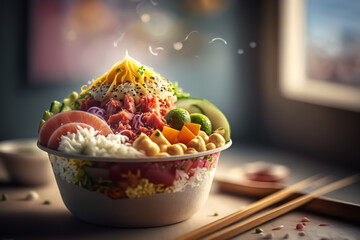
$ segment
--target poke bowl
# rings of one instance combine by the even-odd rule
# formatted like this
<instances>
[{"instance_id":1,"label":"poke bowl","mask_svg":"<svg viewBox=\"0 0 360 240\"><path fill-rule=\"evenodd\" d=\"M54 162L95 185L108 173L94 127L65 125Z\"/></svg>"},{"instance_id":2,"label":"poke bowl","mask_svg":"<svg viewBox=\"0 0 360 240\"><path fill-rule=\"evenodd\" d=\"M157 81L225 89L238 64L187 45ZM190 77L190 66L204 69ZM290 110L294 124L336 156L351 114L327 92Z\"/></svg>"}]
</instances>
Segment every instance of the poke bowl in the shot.
<instances>
[{"instance_id":1,"label":"poke bowl","mask_svg":"<svg viewBox=\"0 0 360 240\"><path fill-rule=\"evenodd\" d=\"M146 227L161 226L176 223L187 219L197 212L207 200L221 151L231 147L230 127L225 115L214 105L205 99L191 98L175 85L150 69L131 58L126 53L125 58L116 64L102 76L81 88L81 93L72 92L62 103L56 101L52 102L49 110L45 111L39 125L38 147L48 154L58 187L63 201L68 209L74 216L87 222L106 226L123 227Z\"/></svg>"},{"instance_id":2,"label":"poke bowl","mask_svg":"<svg viewBox=\"0 0 360 240\"><path fill-rule=\"evenodd\" d=\"M197 212L204 204L208 197L221 151L231 146L231 141L221 148L201 153L180 156L153 158L135 158L131 159L121 158L107 158L76 156L57 152L39 145L42 150L48 152L60 193L64 203L70 212L79 219L99 225L119 227L148 227L161 226L180 222L189 218Z\"/></svg>"}]
</instances>

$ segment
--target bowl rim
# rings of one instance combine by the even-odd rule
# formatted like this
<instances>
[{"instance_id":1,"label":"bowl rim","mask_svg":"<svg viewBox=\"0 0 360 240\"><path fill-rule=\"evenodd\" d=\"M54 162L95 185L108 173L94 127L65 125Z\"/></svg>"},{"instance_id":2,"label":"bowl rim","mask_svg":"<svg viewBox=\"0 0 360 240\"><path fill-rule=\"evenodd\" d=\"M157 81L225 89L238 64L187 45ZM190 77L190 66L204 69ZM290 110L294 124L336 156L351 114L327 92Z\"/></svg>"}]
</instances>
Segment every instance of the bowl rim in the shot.
<instances>
[{"instance_id":1,"label":"bowl rim","mask_svg":"<svg viewBox=\"0 0 360 240\"><path fill-rule=\"evenodd\" d=\"M181 155L161 157L147 157L149 156L141 157L130 157L126 156L122 157L106 157L92 156L76 154L71 154L65 153L48 148L41 145L38 140L37 146L42 150L48 153L48 154L66 158L84 160L90 161L105 162L122 162L126 163L147 162L172 161L177 160L181 160L199 157L215 153L220 152L229 148L232 144L232 140L229 140L224 146L214 149L203 152L192 154Z\"/></svg>"}]
</instances>

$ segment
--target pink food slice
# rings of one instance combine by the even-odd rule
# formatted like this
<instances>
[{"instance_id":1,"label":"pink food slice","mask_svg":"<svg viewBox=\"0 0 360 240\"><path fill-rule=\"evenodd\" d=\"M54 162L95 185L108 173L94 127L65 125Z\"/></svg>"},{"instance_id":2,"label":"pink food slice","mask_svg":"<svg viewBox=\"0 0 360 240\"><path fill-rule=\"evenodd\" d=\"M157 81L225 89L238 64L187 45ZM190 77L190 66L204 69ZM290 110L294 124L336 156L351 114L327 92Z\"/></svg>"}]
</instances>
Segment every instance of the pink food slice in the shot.
<instances>
[{"instance_id":1,"label":"pink food slice","mask_svg":"<svg viewBox=\"0 0 360 240\"><path fill-rule=\"evenodd\" d=\"M73 110L75 111L69 111L63 112L56 114L47 120L43 125L40 130L39 135L39 141L41 145L46 146L48 144L50 137L57 128L68 123L84 123L89 125L95 129L95 130L99 130L101 134L105 136L112 132L108 124L104 121L98 117L92 114L83 111L79 111Z\"/></svg>"},{"instance_id":2,"label":"pink food slice","mask_svg":"<svg viewBox=\"0 0 360 240\"><path fill-rule=\"evenodd\" d=\"M90 129L91 127L90 125L83 123L68 123L61 126L54 131L50 137L48 142L47 147L54 150L57 150L59 146L59 144L61 140L61 136L66 135L69 133L76 133L79 128L78 129L79 126L83 128Z\"/></svg>"}]
</instances>

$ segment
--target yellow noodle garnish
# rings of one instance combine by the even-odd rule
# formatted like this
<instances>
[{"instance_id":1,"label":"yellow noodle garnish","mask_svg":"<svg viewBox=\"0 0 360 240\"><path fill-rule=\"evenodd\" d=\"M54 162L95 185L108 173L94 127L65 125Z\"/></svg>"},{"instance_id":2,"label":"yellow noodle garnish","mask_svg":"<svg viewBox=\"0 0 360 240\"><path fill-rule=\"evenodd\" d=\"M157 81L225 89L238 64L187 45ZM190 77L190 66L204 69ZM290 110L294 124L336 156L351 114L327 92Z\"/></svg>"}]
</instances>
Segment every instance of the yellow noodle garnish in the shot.
<instances>
[{"instance_id":1,"label":"yellow noodle garnish","mask_svg":"<svg viewBox=\"0 0 360 240\"><path fill-rule=\"evenodd\" d=\"M106 94L107 95L110 93L112 88L116 87L120 84L123 84L127 82L134 84L139 83L141 88L145 88L143 86L146 78L149 81L153 82L156 80L151 78L156 76L164 80L159 74L155 72L150 68L141 64L129 56L126 50L125 56L123 60L117 63L107 72L97 79L86 89L87 85L83 85L81 88L81 94L87 93L91 90L96 88L100 89L105 84L109 84L111 85Z\"/></svg>"}]
</instances>

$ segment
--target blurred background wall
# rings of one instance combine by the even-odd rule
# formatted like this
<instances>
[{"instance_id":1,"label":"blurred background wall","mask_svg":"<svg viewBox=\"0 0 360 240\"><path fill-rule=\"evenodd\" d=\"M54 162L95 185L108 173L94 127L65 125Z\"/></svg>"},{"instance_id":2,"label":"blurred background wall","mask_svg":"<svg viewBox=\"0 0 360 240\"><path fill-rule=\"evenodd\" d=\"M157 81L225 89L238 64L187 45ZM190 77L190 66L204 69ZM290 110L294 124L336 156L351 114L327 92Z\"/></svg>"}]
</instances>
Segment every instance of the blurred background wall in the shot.
<instances>
[{"instance_id":1,"label":"blurred background wall","mask_svg":"<svg viewBox=\"0 0 360 240\"><path fill-rule=\"evenodd\" d=\"M257 103L255 84L258 80L258 48L248 46L252 41L256 46L258 35L259 5L257 1L149 1L127 1L35 1L5 0L0 3L1 30L0 49L1 54L0 67L2 90L1 99L3 111L0 121L0 139L36 137L38 123L43 111L48 108L52 100L61 100L74 90L79 92L80 86L101 75L116 62L122 59L127 49L131 56L154 69L172 82L178 82L182 89L194 96L208 99L220 108L229 118L233 131L233 140L238 141L250 138L255 139L253 130L257 119L255 115ZM105 11L102 7L114 16L104 24L111 25L103 28L96 23L102 19L94 19L92 12ZM72 62L72 57L66 59L61 51L66 48L84 55ZM69 27L71 24L80 29L88 29L81 35L82 39ZM149 50L149 45L163 48L155 57ZM78 65L77 69L61 69L61 64L68 64ZM100 34L91 34L91 25L99 27ZM182 41L183 49L175 50L173 44ZM66 19L69 14L73 21L61 20L63 11ZM223 38L227 44L219 40L208 43L215 38ZM65 38L62 43L59 39L63 31ZM149 20L143 19L145 13L152 18ZM59 61L55 68L50 63ZM187 42L183 40L193 31L197 31L188 36ZM100 12L96 17L105 18ZM87 63L81 65L79 59ZM76 41L82 43L75 46ZM77 9L72 12L69 8Z\"/></svg>"},{"instance_id":2,"label":"blurred background wall","mask_svg":"<svg viewBox=\"0 0 360 240\"><path fill-rule=\"evenodd\" d=\"M0 4L0 59L1 89L0 100L2 107L0 122L0 140L19 138L36 137L38 123L43 111L48 108L52 100L61 100L74 90L79 91L80 86L100 75L123 57L126 49L132 57L153 68L171 81L178 81L181 88L193 96L206 98L215 104L228 116L232 129L232 138L235 144L254 144L266 147L275 147L282 150L293 152L326 162L331 161L358 167L360 158L359 138L360 134L360 112L344 110L291 100L284 98L279 89L278 65L279 1L219 1L215 0L175 1L145 1L141 6L139 1L102 1L114 15L102 34L92 35L90 26L97 26L97 19L86 14L81 16L94 24L86 24L78 29L88 29L83 35L82 45L77 45L73 42L79 37L73 29L66 28L70 22L51 22L56 13L43 16L34 10L34 6L58 7L68 14L71 4L77 2L87 11L99 11L98 7L84 3L99 4L99 1L38 1L2 0ZM73 71L55 69L58 77L44 74L42 78L33 71L42 64L34 66L34 45L39 49L46 49L44 63L58 61L71 62L71 58L65 59L58 57L64 47L83 54L81 64ZM72 43L57 42L56 36L52 38L55 42L50 43L45 39L33 37L41 24L42 23L55 24L54 35L65 30L66 39ZM176 49L174 43L182 42L181 49ZM149 50L150 45L158 55L153 55ZM76 60L71 66L80 63ZM225 42L214 38L222 38ZM34 41L40 41L37 46Z\"/></svg>"}]
</instances>

